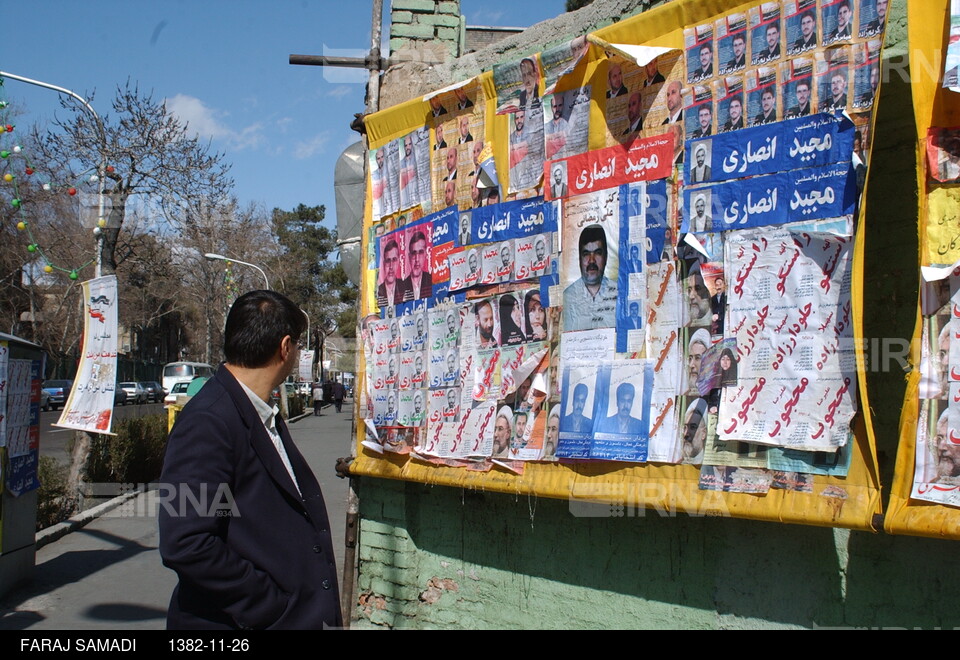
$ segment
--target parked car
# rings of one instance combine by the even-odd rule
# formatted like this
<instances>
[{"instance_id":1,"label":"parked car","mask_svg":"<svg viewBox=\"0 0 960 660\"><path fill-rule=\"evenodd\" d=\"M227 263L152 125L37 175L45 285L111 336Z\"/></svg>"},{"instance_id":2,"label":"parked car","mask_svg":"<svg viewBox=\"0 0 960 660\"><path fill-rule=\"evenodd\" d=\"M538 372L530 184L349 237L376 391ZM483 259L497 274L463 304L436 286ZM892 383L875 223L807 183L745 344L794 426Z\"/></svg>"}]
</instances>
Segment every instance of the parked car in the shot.
<instances>
[{"instance_id":1,"label":"parked car","mask_svg":"<svg viewBox=\"0 0 960 660\"><path fill-rule=\"evenodd\" d=\"M128 401L128 397L126 391L117 386L115 389L114 400L114 406L122 405L126 405Z\"/></svg>"},{"instance_id":2,"label":"parked car","mask_svg":"<svg viewBox=\"0 0 960 660\"><path fill-rule=\"evenodd\" d=\"M165 405L176 404L179 395L186 395L190 382L179 382L174 384L169 393L165 396L163 401Z\"/></svg>"},{"instance_id":3,"label":"parked car","mask_svg":"<svg viewBox=\"0 0 960 660\"><path fill-rule=\"evenodd\" d=\"M50 396L45 390L41 389L40 403L40 407L42 411L46 411L50 410Z\"/></svg>"},{"instance_id":4,"label":"parked car","mask_svg":"<svg viewBox=\"0 0 960 660\"><path fill-rule=\"evenodd\" d=\"M144 381L139 384L147 391L148 401L153 402L158 402L162 401L166 393L160 383L156 381Z\"/></svg>"},{"instance_id":5,"label":"parked car","mask_svg":"<svg viewBox=\"0 0 960 660\"><path fill-rule=\"evenodd\" d=\"M55 409L64 405L66 400L69 396L73 384L73 380L48 380L43 382L42 389L49 396L49 406Z\"/></svg>"},{"instance_id":6,"label":"parked car","mask_svg":"<svg viewBox=\"0 0 960 660\"><path fill-rule=\"evenodd\" d=\"M146 403L148 397L147 392L138 382L122 382L117 384L117 389L121 389L126 393L127 401L136 404Z\"/></svg>"}]
</instances>

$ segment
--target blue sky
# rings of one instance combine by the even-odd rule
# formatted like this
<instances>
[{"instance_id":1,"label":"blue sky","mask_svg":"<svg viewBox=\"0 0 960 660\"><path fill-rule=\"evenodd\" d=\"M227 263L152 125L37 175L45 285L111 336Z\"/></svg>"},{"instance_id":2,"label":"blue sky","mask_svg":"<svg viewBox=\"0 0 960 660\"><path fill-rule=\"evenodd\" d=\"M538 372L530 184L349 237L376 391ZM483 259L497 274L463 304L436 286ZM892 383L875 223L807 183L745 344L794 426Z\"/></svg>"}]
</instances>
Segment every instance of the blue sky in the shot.
<instances>
[{"instance_id":1,"label":"blue sky","mask_svg":"<svg viewBox=\"0 0 960 660\"><path fill-rule=\"evenodd\" d=\"M290 53L362 56L369 43L372 2L306 1L202 0L123 1L23 0L4 4L0 70L70 88L84 97L95 90L94 108L105 115L116 86L129 79L168 102L168 107L227 157L236 183L235 193L242 202L260 201L268 208L324 204L331 224L334 218L333 169L338 154L359 137L348 126L355 112L362 112L366 71L288 65ZM462 0L461 9L470 24L527 26L563 12L563 0L522 3L511 0ZM13 109L25 112L15 122L25 128L35 121L47 121L60 111L56 93L7 79L2 93Z\"/></svg>"}]
</instances>

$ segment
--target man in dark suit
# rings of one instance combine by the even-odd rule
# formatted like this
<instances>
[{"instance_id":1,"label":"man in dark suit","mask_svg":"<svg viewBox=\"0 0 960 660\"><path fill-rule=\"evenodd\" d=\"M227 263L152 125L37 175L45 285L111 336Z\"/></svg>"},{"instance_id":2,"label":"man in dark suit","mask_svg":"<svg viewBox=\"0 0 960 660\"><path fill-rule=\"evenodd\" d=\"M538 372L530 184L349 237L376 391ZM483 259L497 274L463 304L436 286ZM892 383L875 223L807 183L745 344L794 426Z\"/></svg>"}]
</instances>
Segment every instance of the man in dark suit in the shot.
<instances>
[{"instance_id":1,"label":"man in dark suit","mask_svg":"<svg viewBox=\"0 0 960 660\"><path fill-rule=\"evenodd\" d=\"M432 297L432 278L427 268L429 258L426 235L421 231L416 231L411 238L408 247L409 270L410 274L408 280L413 299L423 299Z\"/></svg>"},{"instance_id":2,"label":"man in dark suit","mask_svg":"<svg viewBox=\"0 0 960 660\"><path fill-rule=\"evenodd\" d=\"M883 30L885 26L885 19L887 11L888 0L876 0L876 17L863 28L861 28L860 37L876 35Z\"/></svg>"},{"instance_id":3,"label":"man in dark suit","mask_svg":"<svg viewBox=\"0 0 960 660\"><path fill-rule=\"evenodd\" d=\"M745 57L746 51L746 47L745 34L739 33L732 38L733 56L728 62L726 68L727 73L742 70L746 65Z\"/></svg>"},{"instance_id":4,"label":"man in dark suit","mask_svg":"<svg viewBox=\"0 0 960 660\"><path fill-rule=\"evenodd\" d=\"M797 100L797 104L789 108L787 114L787 118L803 117L809 115L811 111L810 102L810 80L807 78L797 80L795 87L795 95Z\"/></svg>"},{"instance_id":5,"label":"man in dark suit","mask_svg":"<svg viewBox=\"0 0 960 660\"><path fill-rule=\"evenodd\" d=\"M642 421L630 415L635 397L635 386L628 382L624 382L618 385L616 392L617 408L617 414L604 418L600 428L600 432L637 436L641 434L643 429Z\"/></svg>"},{"instance_id":6,"label":"man in dark suit","mask_svg":"<svg viewBox=\"0 0 960 660\"><path fill-rule=\"evenodd\" d=\"M761 93L761 110L754 118L750 126L756 126L771 123L777 120L776 115L776 105L774 93L771 87L766 87Z\"/></svg>"},{"instance_id":7,"label":"man in dark suit","mask_svg":"<svg viewBox=\"0 0 960 660\"><path fill-rule=\"evenodd\" d=\"M820 101L820 112L831 112L845 109L847 105L847 79L845 73L841 70L835 70L831 77L830 88L831 96Z\"/></svg>"},{"instance_id":8,"label":"man in dark suit","mask_svg":"<svg viewBox=\"0 0 960 660\"><path fill-rule=\"evenodd\" d=\"M611 63L608 72L608 80L609 88L605 95L607 99L627 95L629 91L627 87L623 84L621 66L617 63Z\"/></svg>"},{"instance_id":9,"label":"man in dark suit","mask_svg":"<svg viewBox=\"0 0 960 660\"><path fill-rule=\"evenodd\" d=\"M563 418L561 426L562 430L577 433L590 433L592 430L592 419L584 415L585 406L588 395L588 387L583 383L578 383L574 389L573 395L572 412Z\"/></svg>"},{"instance_id":10,"label":"man in dark suit","mask_svg":"<svg viewBox=\"0 0 960 660\"><path fill-rule=\"evenodd\" d=\"M852 37L852 19L853 15L851 5L849 0L843 0L838 4L837 15L837 25L828 36L826 40L828 44L838 40L849 39Z\"/></svg>"},{"instance_id":11,"label":"man in dark suit","mask_svg":"<svg viewBox=\"0 0 960 660\"><path fill-rule=\"evenodd\" d=\"M399 246L395 240L390 239L383 250L381 266L383 273L383 280L377 290L378 307L393 306L399 303L408 301L413 298L413 293L410 287L410 279L400 279L400 259Z\"/></svg>"},{"instance_id":12,"label":"man in dark suit","mask_svg":"<svg viewBox=\"0 0 960 660\"><path fill-rule=\"evenodd\" d=\"M802 53L817 47L816 28L816 22L813 10L807 10L801 17L800 23L801 31L801 35L796 39L790 52L792 54Z\"/></svg>"},{"instance_id":13,"label":"man in dark suit","mask_svg":"<svg viewBox=\"0 0 960 660\"><path fill-rule=\"evenodd\" d=\"M702 104L698 110L698 128L690 135L691 139L700 139L712 135L712 107L708 104Z\"/></svg>"},{"instance_id":14,"label":"man in dark suit","mask_svg":"<svg viewBox=\"0 0 960 660\"><path fill-rule=\"evenodd\" d=\"M271 291L253 291L239 297L229 312L224 333L224 352L227 361L182 410L169 437L161 481L171 492L160 502L160 553L164 564L178 573L179 581L168 608L168 629L315 629L341 625L336 571L327 515L319 484L294 443L276 407L268 403L271 393L298 364L298 341L306 324L303 313L288 298Z\"/></svg>"}]
</instances>

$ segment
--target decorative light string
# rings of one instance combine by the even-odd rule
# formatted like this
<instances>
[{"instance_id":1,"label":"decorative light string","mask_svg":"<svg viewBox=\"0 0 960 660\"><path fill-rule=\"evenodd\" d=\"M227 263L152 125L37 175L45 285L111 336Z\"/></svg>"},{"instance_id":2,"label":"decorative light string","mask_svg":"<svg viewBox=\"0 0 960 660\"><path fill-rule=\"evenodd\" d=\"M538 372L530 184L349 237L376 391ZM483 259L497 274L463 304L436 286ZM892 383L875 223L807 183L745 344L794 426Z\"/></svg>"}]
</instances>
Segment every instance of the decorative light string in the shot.
<instances>
[{"instance_id":1,"label":"decorative light string","mask_svg":"<svg viewBox=\"0 0 960 660\"><path fill-rule=\"evenodd\" d=\"M30 159L21 145L15 142L9 150L4 143L15 131L16 126L8 121L9 112L8 103L3 96L3 81L0 77L0 169L4 183L12 185L13 193L10 203L16 210L18 219L16 226L19 231L25 232L29 241L25 249L32 255L36 255L44 262L43 271L48 274L58 271L65 273L72 280L79 279L79 272L96 261L96 256L76 267L64 267L54 262L43 248L34 233L25 208L26 203L21 194L19 182L22 177L34 176L37 172L37 167ZM94 167L78 174L72 183L54 183L51 177L41 186L44 191L55 193L65 193L71 197L76 196L79 187L87 183L97 183L99 179ZM98 235L106 225L106 221L100 217L94 230L94 235ZM113 167L107 167L108 171L112 171ZM23 168L17 167L22 162Z\"/></svg>"}]
</instances>

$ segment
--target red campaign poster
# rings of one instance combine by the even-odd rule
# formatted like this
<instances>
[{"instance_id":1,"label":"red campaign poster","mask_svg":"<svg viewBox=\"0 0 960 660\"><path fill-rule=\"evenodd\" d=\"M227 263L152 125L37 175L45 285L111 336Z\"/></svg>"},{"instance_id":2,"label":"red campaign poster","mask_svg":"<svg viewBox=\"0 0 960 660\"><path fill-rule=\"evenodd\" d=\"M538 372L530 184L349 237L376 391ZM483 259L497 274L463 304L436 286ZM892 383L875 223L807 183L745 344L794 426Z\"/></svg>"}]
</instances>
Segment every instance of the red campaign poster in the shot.
<instances>
[{"instance_id":1,"label":"red campaign poster","mask_svg":"<svg viewBox=\"0 0 960 660\"><path fill-rule=\"evenodd\" d=\"M674 156L674 134L670 132L657 136L636 140L626 145L616 145L603 149L591 151L567 158L546 162L544 168L545 185L543 194L547 200L558 199L613 187L628 183L666 178L670 175Z\"/></svg>"}]
</instances>

